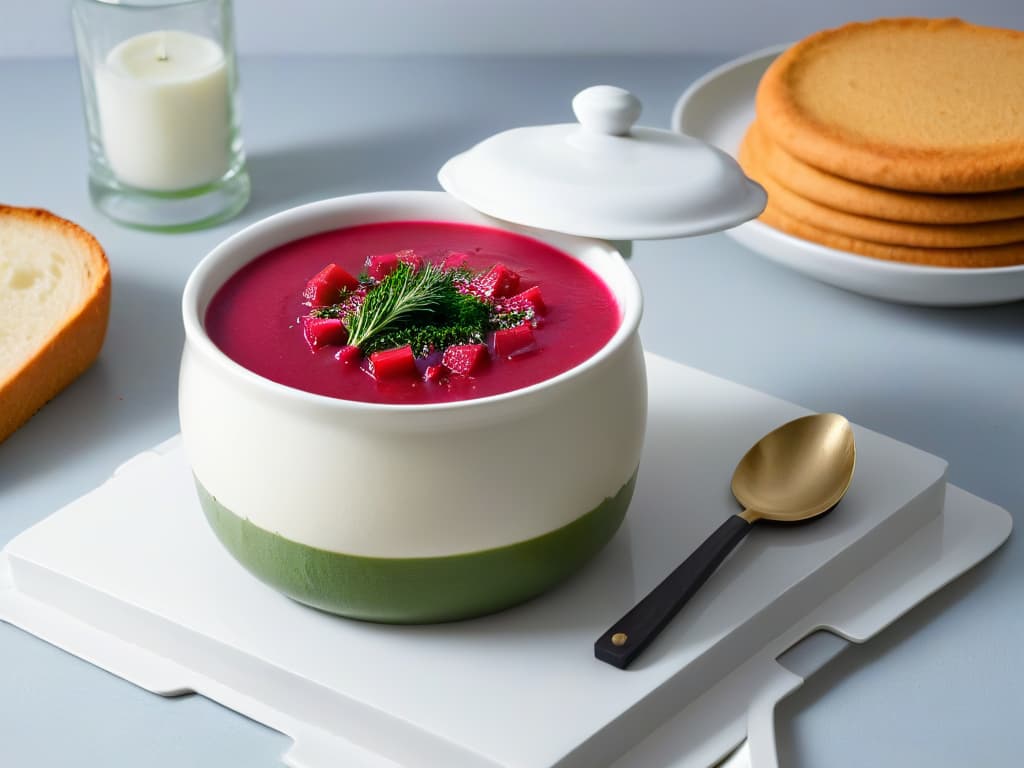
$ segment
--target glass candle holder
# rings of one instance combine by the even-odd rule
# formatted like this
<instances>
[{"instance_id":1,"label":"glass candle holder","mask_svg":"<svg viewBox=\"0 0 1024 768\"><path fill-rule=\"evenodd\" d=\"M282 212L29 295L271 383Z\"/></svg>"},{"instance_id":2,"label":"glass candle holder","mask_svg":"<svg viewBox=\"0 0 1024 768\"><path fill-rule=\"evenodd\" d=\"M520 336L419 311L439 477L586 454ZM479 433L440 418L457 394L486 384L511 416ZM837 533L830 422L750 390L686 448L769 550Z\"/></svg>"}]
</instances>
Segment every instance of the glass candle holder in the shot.
<instances>
[{"instance_id":1,"label":"glass candle holder","mask_svg":"<svg viewBox=\"0 0 1024 768\"><path fill-rule=\"evenodd\" d=\"M110 218L130 226L163 231L188 230L216 224L237 214L248 201L250 187L240 130L231 0L72 0L72 16L81 74L89 151L89 187L92 200Z\"/></svg>"}]
</instances>

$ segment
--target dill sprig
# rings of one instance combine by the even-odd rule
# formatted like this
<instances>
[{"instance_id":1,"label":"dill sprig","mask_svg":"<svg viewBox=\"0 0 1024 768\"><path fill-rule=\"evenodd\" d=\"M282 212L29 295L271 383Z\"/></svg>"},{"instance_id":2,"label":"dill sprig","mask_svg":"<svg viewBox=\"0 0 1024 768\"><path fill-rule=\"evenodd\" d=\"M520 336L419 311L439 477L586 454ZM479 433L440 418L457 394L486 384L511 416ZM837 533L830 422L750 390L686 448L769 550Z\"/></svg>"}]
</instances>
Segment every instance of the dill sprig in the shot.
<instances>
[{"instance_id":1,"label":"dill sprig","mask_svg":"<svg viewBox=\"0 0 1024 768\"><path fill-rule=\"evenodd\" d=\"M417 349L445 346L449 338L480 337L489 317L489 307L475 297L462 294L456 288L453 281L461 275L452 271L445 271L436 265L427 264L417 271L404 262L367 293L361 305L343 318L349 333L348 343L358 347L367 354L371 351L410 343ZM431 327L436 340L431 340Z\"/></svg>"},{"instance_id":2,"label":"dill sprig","mask_svg":"<svg viewBox=\"0 0 1024 768\"><path fill-rule=\"evenodd\" d=\"M426 264L418 270L403 262L378 283L361 276L358 290L344 293L337 304L311 309L312 317L341 318L348 331L348 344L359 347L363 354L409 345L418 358L456 344L483 343L487 332L515 326L533 317L533 310L496 306L494 301L476 294L467 288L474 274L466 268L443 270L436 264Z\"/></svg>"},{"instance_id":3,"label":"dill sprig","mask_svg":"<svg viewBox=\"0 0 1024 768\"><path fill-rule=\"evenodd\" d=\"M396 268L368 293L359 308L345 317L345 322L349 335L348 343L362 349L375 337L402 324L423 316L439 308L445 300L450 281L447 275L434 265L426 265L415 273L411 266L403 263Z\"/></svg>"}]
</instances>

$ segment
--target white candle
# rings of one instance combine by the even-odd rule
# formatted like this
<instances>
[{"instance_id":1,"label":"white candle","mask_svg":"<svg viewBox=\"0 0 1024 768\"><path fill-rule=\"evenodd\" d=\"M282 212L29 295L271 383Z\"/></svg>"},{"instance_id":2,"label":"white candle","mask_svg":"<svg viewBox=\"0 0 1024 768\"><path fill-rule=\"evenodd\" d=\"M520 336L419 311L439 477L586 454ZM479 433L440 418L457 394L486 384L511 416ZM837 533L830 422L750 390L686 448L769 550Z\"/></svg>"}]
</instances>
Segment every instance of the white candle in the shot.
<instances>
[{"instance_id":1,"label":"white candle","mask_svg":"<svg viewBox=\"0 0 1024 768\"><path fill-rule=\"evenodd\" d=\"M226 60L222 48L211 39L183 31L169 30L136 35L116 45L95 71L98 116L106 158L117 179L126 185L157 191L181 190L208 184L224 175L230 163L230 110Z\"/></svg>"}]
</instances>

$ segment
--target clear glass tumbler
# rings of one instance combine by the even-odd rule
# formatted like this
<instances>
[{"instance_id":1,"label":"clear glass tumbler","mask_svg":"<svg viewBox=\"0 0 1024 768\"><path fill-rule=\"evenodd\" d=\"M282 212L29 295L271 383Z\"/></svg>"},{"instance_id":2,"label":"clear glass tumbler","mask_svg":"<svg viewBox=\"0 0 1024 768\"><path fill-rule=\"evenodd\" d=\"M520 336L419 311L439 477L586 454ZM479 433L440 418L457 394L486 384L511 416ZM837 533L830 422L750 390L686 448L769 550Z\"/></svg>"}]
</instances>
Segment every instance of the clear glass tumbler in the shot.
<instances>
[{"instance_id":1,"label":"clear glass tumbler","mask_svg":"<svg viewBox=\"0 0 1024 768\"><path fill-rule=\"evenodd\" d=\"M109 217L129 226L166 231L188 230L216 224L237 214L248 201L250 186L241 138L231 0L72 0L72 17L80 66L89 151L89 187L92 200Z\"/></svg>"}]
</instances>

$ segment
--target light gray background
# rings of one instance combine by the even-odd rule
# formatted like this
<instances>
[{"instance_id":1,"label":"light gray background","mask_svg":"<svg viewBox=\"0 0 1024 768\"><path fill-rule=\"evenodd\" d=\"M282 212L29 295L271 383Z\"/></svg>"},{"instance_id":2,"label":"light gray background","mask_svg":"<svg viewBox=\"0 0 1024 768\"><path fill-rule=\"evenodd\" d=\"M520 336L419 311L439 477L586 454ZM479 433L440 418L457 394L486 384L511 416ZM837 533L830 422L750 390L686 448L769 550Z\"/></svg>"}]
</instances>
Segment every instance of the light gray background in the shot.
<instances>
[{"instance_id":1,"label":"light gray background","mask_svg":"<svg viewBox=\"0 0 1024 768\"><path fill-rule=\"evenodd\" d=\"M47 207L93 231L108 252L113 276L113 307L107 341L98 363L0 447L0 544L106 479L116 465L177 431L176 382L181 345L180 291L191 268L220 240L261 217L307 200L378 189L437 188L435 174L445 158L509 125L565 121L574 92L596 82L620 83L644 98L644 124L667 126L673 102L693 79L738 51L790 39L846 17L812 3L654 3L516 2L503 14L469 24L443 12L487 3L419 3L241 2L236 13L240 30L245 137L254 187L252 202L239 218L214 229L170 237L129 231L103 218L89 203L85 185L86 157L75 64L70 58L0 60L0 202ZM864 647L854 648L813 677L778 713L784 766L928 766L932 768L1017 765L1024 698L1024 610L1024 546L1019 529L1024 522L1024 303L975 310L930 310L886 304L827 287L777 267L720 235L638 244L632 265L645 291L646 311L641 331L646 347L658 353L816 409L834 411L950 460L950 480L1012 511L1018 530L1001 550ZM197 696L173 700L157 698L9 626L0 623L0 767L278 767L287 739ZM595 50L629 44L676 55L463 57L267 56L260 51L293 50L303 32L319 52L346 47L395 51L409 38L441 50L498 38L503 45ZM0 54L69 54L65 2L0 2ZM1024 5L991 1L966 8L971 19L1024 28ZM862 17L884 12L948 13L955 4L862 2L855 9ZM525 9L533 21L517 25L500 21Z\"/></svg>"},{"instance_id":2,"label":"light gray background","mask_svg":"<svg viewBox=\"0 0 1024 768\"><path fill-rule=\"evenodd\" d=\"M239 51L245 54L288 53L324 54L341 53L693 53L740 52L799 38L816 30L852 20L901 15L960 16L976 23L1024 28L1024 4L1019 0L698 0L354 0L234 0ZM71 55L73 48L65 0L0 0L0 56L40 56Z\"/></svg>"}]
</instances>

